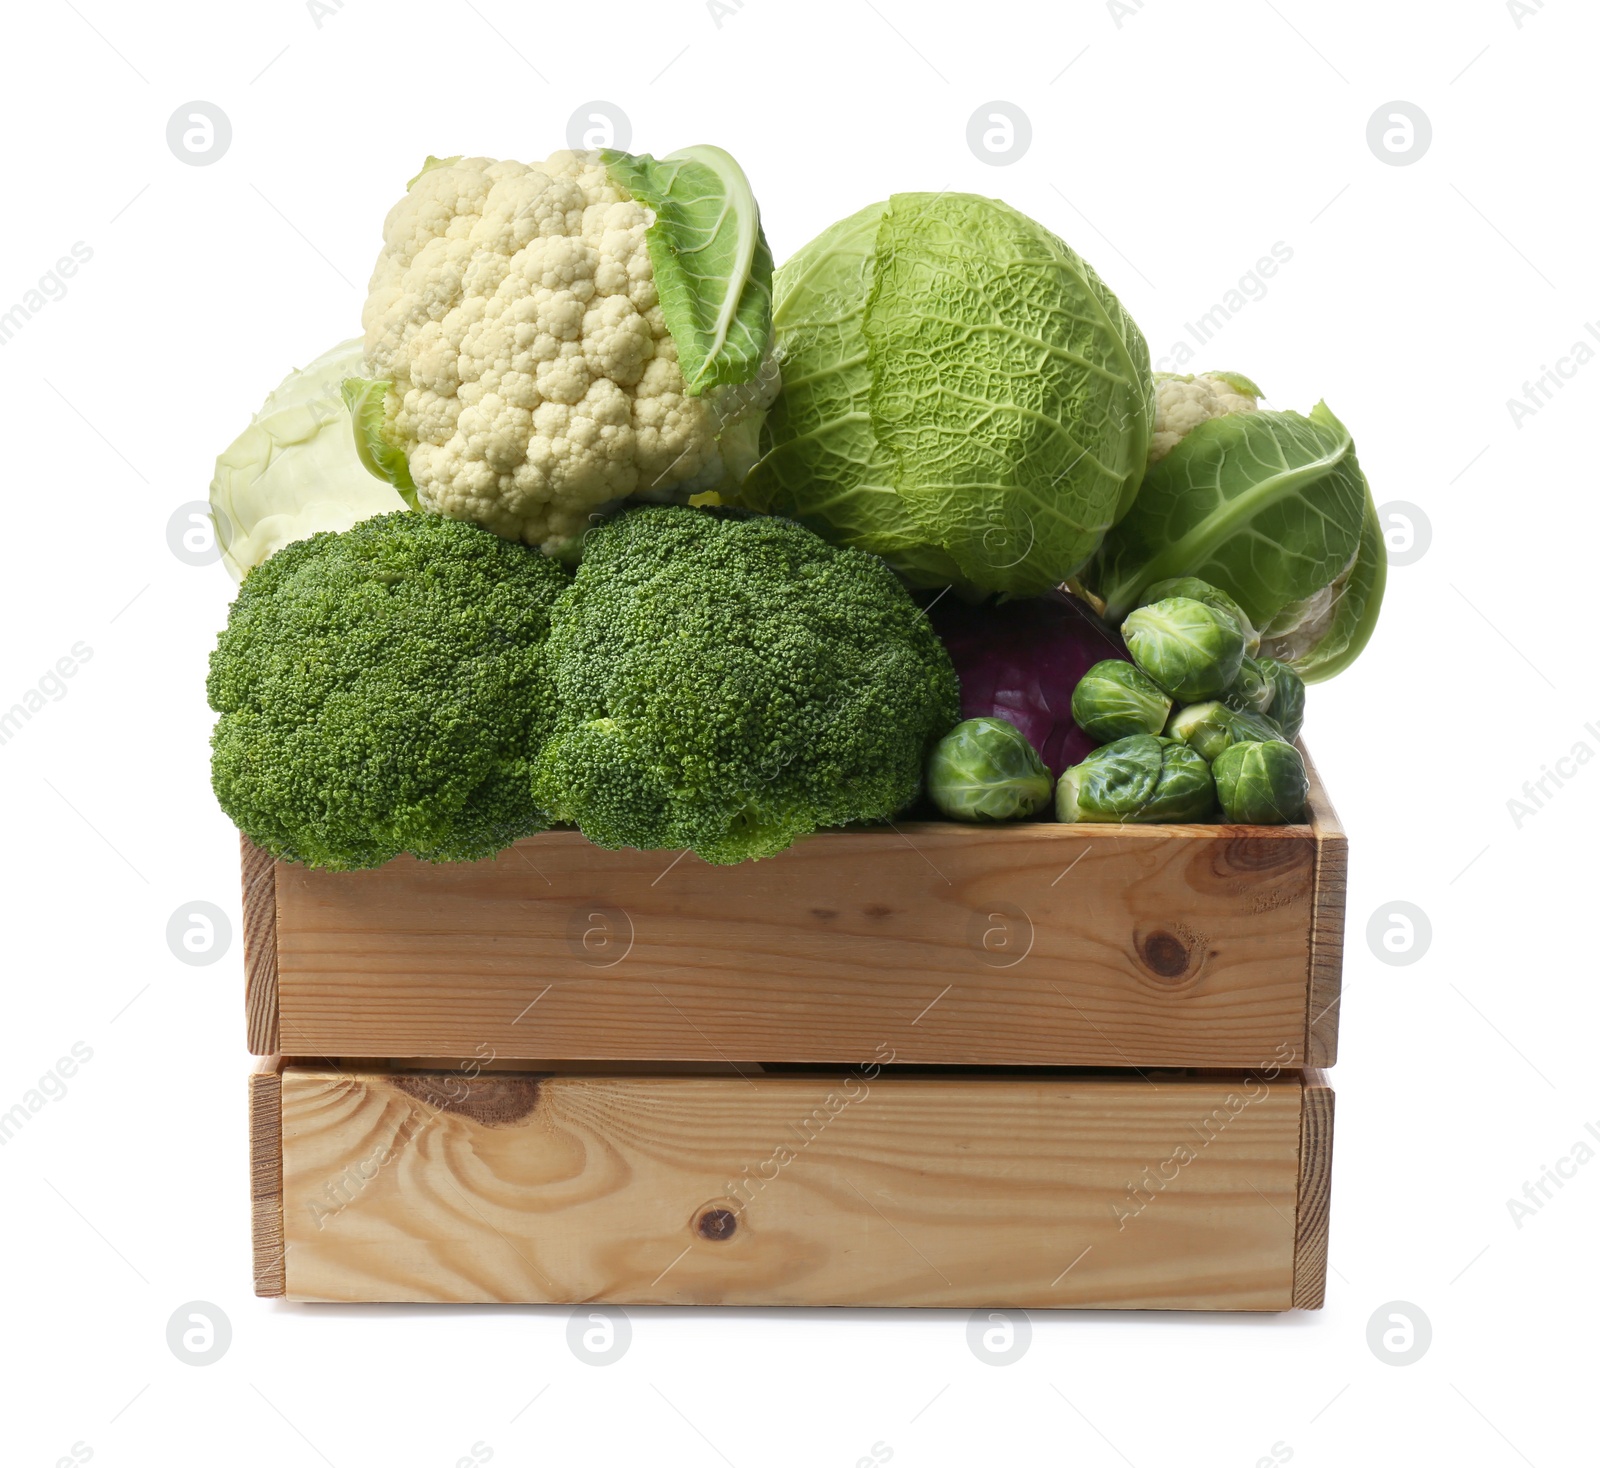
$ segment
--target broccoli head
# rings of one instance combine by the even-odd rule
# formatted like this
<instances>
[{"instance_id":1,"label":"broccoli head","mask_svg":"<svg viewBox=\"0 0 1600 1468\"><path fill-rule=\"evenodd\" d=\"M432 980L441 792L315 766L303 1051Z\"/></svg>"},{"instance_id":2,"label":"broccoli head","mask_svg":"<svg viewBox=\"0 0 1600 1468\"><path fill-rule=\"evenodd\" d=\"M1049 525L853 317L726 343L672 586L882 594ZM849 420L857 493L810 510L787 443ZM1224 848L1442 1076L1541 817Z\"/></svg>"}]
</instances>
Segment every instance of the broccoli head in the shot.
<instances>
[{"instance_id":1,"label":"broccoli head","mask_svg":"<svg viewBox=\"0 0 1600 1468\"><path fill-rule=\"evenodd\" d=\"M276 856L316 867L346 869L376 866L405 851L428 860L477 860L550 823L530 793L529 756L552 725L543 651L552 606L571 578L554 560L463 521L398 511L290 544L248 573L209 663L208 700L220 716L213 735L213 787L223 809L248 836Z\"/></svg>"},{"instance_id":2,"label":"broccoli head","mask_svg":"<svg viewBox=\"0 0 1600 1468\"><path fill-rule=\"evenodd\" d=\"M576 578L555 606L547 652L558 705L555 730L534 761L533 797L557 819L576 823L597 846L692 849L709 862L729 864L775 854L814 829L887 818L915 800L928 748L959 718L957 677L941 642L886 564L861 550L836 548L793 521L682 507L648 506L627 511L589 532Z\"/></svg>"}]
</instances>

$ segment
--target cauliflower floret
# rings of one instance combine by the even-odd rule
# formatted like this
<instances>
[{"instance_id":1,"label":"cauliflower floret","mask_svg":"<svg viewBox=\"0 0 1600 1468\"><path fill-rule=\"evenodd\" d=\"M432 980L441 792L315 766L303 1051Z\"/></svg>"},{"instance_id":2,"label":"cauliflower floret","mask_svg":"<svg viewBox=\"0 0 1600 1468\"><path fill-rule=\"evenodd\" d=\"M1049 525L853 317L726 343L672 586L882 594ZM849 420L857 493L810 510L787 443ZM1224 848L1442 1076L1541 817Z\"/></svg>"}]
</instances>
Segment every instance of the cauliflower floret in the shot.
<instances>
[{"instance_id":1,"label":"cauliflower floret","mask_svg":"<svg viewBox=\"0 0 1600 1468\"><path fill-rule=\"evenodd\" d=\"M1209 419L1235 413L1257 411L1259 392L1246 392L1253 384L1233 374L1204 373L1195 375L1156 374L1156 409L1149 458L1152 464L1165 457L1193 429Z\"/></svg>"},{"instance_id":2,"label":"cauliflower floret","mask_svg":"<svg viewBox=\"0 0 1600 1468\"><path fill-rule=\"evenodd\" d=\"M363 314L367 371L391 382L386 423L405 451L422 507L553 551L583 531L591 512L629 495L680 497L723 479L716 395L689 397L658 299L646 238L654 213L614 183L596 154L563 151L536 165L472 157L427 169L389 213Z\"/></svg>"}]
</instances>

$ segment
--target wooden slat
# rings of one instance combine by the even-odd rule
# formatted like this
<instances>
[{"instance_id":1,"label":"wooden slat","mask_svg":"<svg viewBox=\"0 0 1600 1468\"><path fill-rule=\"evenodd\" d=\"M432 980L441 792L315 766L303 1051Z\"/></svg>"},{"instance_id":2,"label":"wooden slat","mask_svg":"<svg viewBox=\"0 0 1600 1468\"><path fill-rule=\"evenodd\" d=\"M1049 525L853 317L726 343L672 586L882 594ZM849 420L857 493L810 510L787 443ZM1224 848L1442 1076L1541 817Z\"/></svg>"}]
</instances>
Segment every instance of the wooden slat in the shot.
<instances>
[{"instance_id":1,"label":"wooden slat","mask_svg":"<svg viewBox=\"0 0 1600 1468\"><path fill-rule=\"evenodd\" d=\"M256 1295L281 1297L285 1292L285 1240L284 1235L281 1079L282 1063L279 1057L270 1057L260 1062L249 1078L249 1113L253 1271Z\"/></svg>"},{"instance_id":2,"label":"wooden slat","mask_svg":"<svg viewBox=\"0 0 1600 1468\"><path fill-rule=\"evenodd\" d=\"M1311 1070L1304 1072L1300 1136L1293 1303L1301 1308L1321 1308L1324 1302L1329 1232L1334 1111L1334 1093L1321 1071Z\"/></svg>"},{"instance_id":3,"label":"wooden slat","mask_svg":"<svg viewBox=\"0 0 1600 1468\"><path fill-rule=\"evenodd\" d=\"M1316 846L1314 899L1312 908L1305 1064L1316 1067L1331 1067L1336 1061L1342 985L1342 963L1346 906L1348 852L1346 836L1316 770L1307 758L1311 778L1310 815Z\"/></svg>"},{"instance_id":4,"label":"wooden slat","mask_svg":"<svg viewBox=\"0 0 1600 1468\"><path fill-rule=\"evenodd\" d=\"M1086 827L1038 824L982 829L927 822L884 831L822 833L767 861L717 868L678 852L600 851L575 832L545 832L484 863L438 867L403 858L373 872L329 873L280 864L276 881L281 1042L299 1054L400 1056L493 1054L501 1058L755 1060L853 1063L889 1051L900 1061L952 1064L1201 1065L1243 1068L1305 1053L1317 842L1311 827Z\"/></svg>"},{"instance_id":5,"label":"wooden slat","mask_svg":"<svg viewBox=\"0 0 1600 1468\"><path fill-rule=\"evenodd\" d=\"M245 972L245 1000L248 1050L255 1055L272 1055L279 1050L278 961L276 883L277 862L241 832L242 912L242 936Z\"/></svg>"},{"instance_id":6,"label":"wooden slat","mask_svg":"<svg viewBox=\"0 0 1600 1468\"><path fill-rule=\"evenodd\" d=\"M292 1065L282 1077L286 1293L297 1300L681 1304L1286 1309L1294 1298L1302 1106L1299 1077L1078 1075L796 1073L755 1077L408 1073Z\"/></svg>"}]
</instances>

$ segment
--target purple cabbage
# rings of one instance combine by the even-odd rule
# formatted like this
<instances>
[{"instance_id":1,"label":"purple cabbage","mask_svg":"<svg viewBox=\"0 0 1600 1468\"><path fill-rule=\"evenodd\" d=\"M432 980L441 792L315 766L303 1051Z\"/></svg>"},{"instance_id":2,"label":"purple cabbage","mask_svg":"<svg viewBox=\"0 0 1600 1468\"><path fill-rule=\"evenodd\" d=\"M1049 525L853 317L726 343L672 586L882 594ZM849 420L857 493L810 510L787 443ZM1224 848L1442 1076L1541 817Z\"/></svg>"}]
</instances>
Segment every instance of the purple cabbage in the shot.
<instances>
[{"instance_id":1,"label":"purple cabbage","mask_svg":"<svg viewBox=\"0 0 1600 1468\"><path fill-rule=\"evenodd\" d=\"M1039 596L969 605L952 594L941 596L929 609L930 620L948 649L961 683L961 718L1000 717L1013 723L1036 749L1054 778L1087 756L1097 743L1077 727L1070 714L1071 693L1092 665L1109 658L1128 659L1121 642L1078 599L1058 590Z\"/></svg>"}]
</instances>

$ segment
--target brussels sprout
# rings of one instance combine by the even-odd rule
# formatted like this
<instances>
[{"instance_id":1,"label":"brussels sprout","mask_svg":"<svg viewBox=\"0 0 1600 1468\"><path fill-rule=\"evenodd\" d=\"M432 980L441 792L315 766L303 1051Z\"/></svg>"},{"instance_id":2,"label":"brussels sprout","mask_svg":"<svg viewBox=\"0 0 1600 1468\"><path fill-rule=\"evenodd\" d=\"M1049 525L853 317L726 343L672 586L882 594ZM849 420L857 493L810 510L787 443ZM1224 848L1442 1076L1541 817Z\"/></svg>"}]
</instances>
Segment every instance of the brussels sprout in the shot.
<instances>
[{"instance_id":1,"label":"brussels sprout","mask_svg":"<svg viewBox=\"0 0 1600 1468\"><path fill-rule=\"evenodd\" d=\"M1297 738L1303 723L1305 699L1305 685L1298 673L1285 663L1271 658L1259 659L1258 665L1273 688L1273 697L1266 710L1281 729L1283 739L1291 741Z\"/></svg>"},{"instance_id":2,"label":"brussels sprout","mask_svg":"<svg viewBox=\"0 0 1600 1468\"><path fill-rule=\"evenodd\" d=\"M1244 635L1231 616L1190 597L1174 597L1134 610L1121 625L1122 636L1135 663L1163 689L1180 701L1191 702L1218 697L1236 680L1244 654Z\"/></svg>"},{"instance_id":3,"label":"brussels sprout","mask_svg":"<svg viewBox=\"0 0 1600 1468\"><path fill-rule=\"evenodd\" d=\"M1239 674L1223 695L1223 701L1236 710L1260 713L1269 713L1275 693L1275 688L1262 664L1247 654L1241 661Z\"/></svg>"},{"instance_id":4,"label":"brussels sprout","mask_svg":"<svg viewBox=\"0 0 1600 1468\"><path fill-rule=\"evenodd\" d=\"M959 723L936 744L928 760L927 793L941 812L952 820L979 823L1019 820L1035 814L1050 801L1052 778L1032 745L1015 725L1004 719L983 716Z\"/></svg>"},{"instance_id":5,"label":"brussels sprout","mask_svg":"<svg viewBox=\"0 0 1600 1468\"><path fill-rule=\"evenodd\" d=\"M1102 743L1137 734L1158 734L1163 727L1171 710L1171 701L1152 680L1132 664L1118 659L1107 659L1092 666L1077 683L1071 698L1072 719L1084 733Z\"/></svg>"},{"instance_id":6,"label":"brussels sprout","mask_svg":"<svg viewBox=\"0 0 1600 1468\"><path fill-rule=\"evenodd\" d=\"M1217 794L1228 821L1249 824L1290 824L1303 819L1308 792L1308 780L1303 760L1294 746L1279 739L1261 742L1241 742L1232 745L1219 756L1213 767Z\"/></svg>"},{"instance_id":7,"label":"brussels sprout","mask_svg":"<svg viewBox=\"0 0 1600 1468\"><path fill-rule=\"evenodd\" d=\"M1257 654L1262 637L1240 605L1224 591L1197 577L1189 576L1163 580L1150 586L1138 601L1141 606L1174 597L1184 597L1199 601L1232 617L1238 625L1244 638L1244 652L1252 658Z\"/></svg>"},{"instance_id":8,"label":"brussels sprout","mask_svg":"<svg viewBox=\"0 0 1600 1468\"><path fill-rule=\"evenodd\" d=\"M1234 709L1219 701L1210 701L1184 707L1172 716L1165 731L1168 736L1182 740L1208 761L1213 761L1234 743L1278 740L1284 736L1276 723L1264 715Z\"/></svg>"},{"instance_id":9,"label":"brussels sprout","mask_svg":"<svg viewBox=\"0 0 1600 1468\"><path fill-rule=\"evenodd\" d=\"M1215 789L1209 766L1200 755L1180 740L1137 734L1096 749L1086 760L1064 772L1056 787L1056 814L1061 822L1191 822L1205 819L1215 806Z\"/></svg>"}]
</instances>

